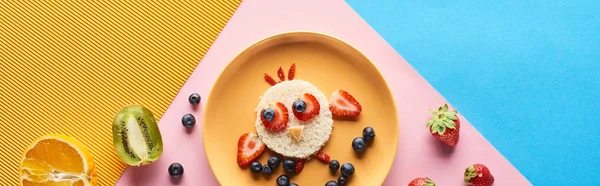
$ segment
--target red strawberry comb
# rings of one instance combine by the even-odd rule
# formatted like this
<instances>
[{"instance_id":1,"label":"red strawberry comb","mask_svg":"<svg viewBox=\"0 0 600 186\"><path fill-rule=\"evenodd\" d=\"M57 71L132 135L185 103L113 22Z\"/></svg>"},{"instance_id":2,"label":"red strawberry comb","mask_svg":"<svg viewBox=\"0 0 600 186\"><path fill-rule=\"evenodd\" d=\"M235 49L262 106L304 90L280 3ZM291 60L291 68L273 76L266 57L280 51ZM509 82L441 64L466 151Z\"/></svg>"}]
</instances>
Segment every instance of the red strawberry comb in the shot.
<instances>
[{"instance_id":1,"label":"red strawberry comb","mask_svg":"<svg viewBox=\"0 0 600 186\"><path fill-rule=\"evenodd\" d=\"M280 81L275 81L271 76L266 73L264 74L264 78L266 82L272 86L273 86L284 81L286 81L285 76L285 74L281 66L280 66L277 72L277 77L278 77ZM292 80L294 79L296 70L295 63L293 63L288 71L288 80Z\"/></svg>"}]
</instances>

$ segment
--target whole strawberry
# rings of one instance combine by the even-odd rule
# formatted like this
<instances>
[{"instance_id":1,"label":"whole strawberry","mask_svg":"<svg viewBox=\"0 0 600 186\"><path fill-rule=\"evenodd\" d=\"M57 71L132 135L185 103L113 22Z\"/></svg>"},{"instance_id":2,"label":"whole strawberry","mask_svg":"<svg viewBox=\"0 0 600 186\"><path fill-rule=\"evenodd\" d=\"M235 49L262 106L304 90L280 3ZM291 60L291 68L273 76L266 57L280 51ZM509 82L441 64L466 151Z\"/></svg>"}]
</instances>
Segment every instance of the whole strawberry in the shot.
<instances>
[{"instance_id":1,"label":"whole strawberry","mask_svg":"<svg viewBox=\"0 0 600 186\"><path fill-rule=\"evenodd\" d=\"M457 111L456 110L450 111L448 109L448 105L446 104L440 108L436 111L431 109L432 118L428 122L426 126L430 131L435 138L448 145L452 147L456 146L458 142L459 138L460 122L456 115Z\"/></svg>"},{"instance_id":2,"label":"whole strawberry","mask_svg":"<svg viewBox=\"0 0 600 186\"><path fill-rule=\"evenodd\" d=\"M467 185L474 186L491 186L494 182L494 178L487 167L485 165L479 164L475 164L465 169L464 176L464 181Z\"/></svg>"},{"instance_id":3,"label":"whole strawberry","mask_svg":"<svg viewBox=\"0 0 600 186\"><path fill-rule=\"evenodd\" d=\"M420 177L412 180L408 185L409 186L435 186L435 184L430 178L424 177Z\"/></svg>"}]
</instances>

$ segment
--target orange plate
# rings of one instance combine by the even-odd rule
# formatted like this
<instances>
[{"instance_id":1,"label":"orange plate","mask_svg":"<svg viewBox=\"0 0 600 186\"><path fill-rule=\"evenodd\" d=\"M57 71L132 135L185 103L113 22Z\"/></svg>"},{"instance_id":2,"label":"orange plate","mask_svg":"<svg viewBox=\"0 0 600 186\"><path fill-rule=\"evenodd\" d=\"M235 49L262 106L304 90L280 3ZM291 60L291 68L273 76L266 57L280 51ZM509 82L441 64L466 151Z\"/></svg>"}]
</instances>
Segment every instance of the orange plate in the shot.
<instances>
[{"instance_id":1,"label":"orange plate","mask_svg":"<svg viewBox=\"0 0 600 186\"><path fill-rule=\"evenodd\" d=\"M398 142L398 122L394 101L386 82L369 59L349 45L335 38L321 34L306 32L292 32L269 37L251 46L236 57L225 69L217 80L208 98L203 120L203 131L205 150L211 167L220 185L275 185L276 178L284 172L281 165L275 169L271 176L253 175L248 168L240 168L237 164L237 141L241 134L249 132L256 133L254 124L256 117L254 110L260 98L270 87L262 76L267 73L277 80L277 70L281 65L287 71L292 63L296 63L296 79L304 80L312 83L329 98L336 89L346 90L360 102L363 108L361 115L354 120L334 119L334 128L331 138L322 150L341 163L351 162L357 170L350 180L349 185L382 185L393 163ZM291 181L300 185L323 185L330 180L336 180L340 175L339 171L334 175L330 173L328 166L315 159L306 162L304 169L300 174L291 176ZM375 140L362 155L355 154L350 144L355 137L362 136L362 129L367 126L372 126L376 132ZM272 152L266 151L258 160L264 165Z\"/></svg>"}]
</instances>

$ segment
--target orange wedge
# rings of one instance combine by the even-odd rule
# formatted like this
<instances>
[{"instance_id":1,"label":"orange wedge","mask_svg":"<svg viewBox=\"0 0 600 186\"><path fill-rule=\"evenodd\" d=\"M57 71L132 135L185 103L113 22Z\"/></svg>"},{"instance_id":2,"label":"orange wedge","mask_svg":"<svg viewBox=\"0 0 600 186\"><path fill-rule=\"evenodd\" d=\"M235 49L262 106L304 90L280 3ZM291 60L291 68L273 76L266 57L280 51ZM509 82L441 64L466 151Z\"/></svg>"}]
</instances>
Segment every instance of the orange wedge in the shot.
<instances>
[{"instance_id":1,"label":"orange wedge","mask_svg":"<svg viewBox=\"0 0 600 186\"><path fill-rule=\"evenodd\" d=\"M22 186L94 186L97 184L96 169L92 155L86 147L79 141L69 136L58 134L49 134L39 138L26 149L21 160L19 171L20 182Z\"/></svg>"}]
</instances>

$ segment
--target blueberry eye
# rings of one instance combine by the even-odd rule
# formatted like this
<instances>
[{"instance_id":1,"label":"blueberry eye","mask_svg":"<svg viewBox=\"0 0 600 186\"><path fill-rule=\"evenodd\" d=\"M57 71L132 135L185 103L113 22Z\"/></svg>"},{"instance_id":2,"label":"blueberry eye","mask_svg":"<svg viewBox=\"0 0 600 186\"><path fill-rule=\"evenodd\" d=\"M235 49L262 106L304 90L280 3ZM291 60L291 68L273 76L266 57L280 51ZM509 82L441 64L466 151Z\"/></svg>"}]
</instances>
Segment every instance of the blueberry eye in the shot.
<instances>
[{"instance_id":1,"label":"blueberry eye","mask_svg":"<svg viewBox=\"0 0 600 186\"><path fill-rule=\"evenodd\" d=\"M266 108L262 113L262 117L266 120L269 121L273 120L275 114L274 110L270 108Z\"/></svg>"},{"instance_id":2,"label":"blueberry eye","mask_svg":"<svg viewBox=\"0 0 600 186\"><path fill-rule=\"evenodd\" d=\"M293 109L297 112L301 112L305 111L306 107L306 103L302 100L298 100L293 103Z\"/></svg>"}]
</instances>

